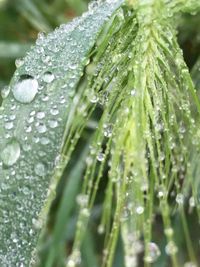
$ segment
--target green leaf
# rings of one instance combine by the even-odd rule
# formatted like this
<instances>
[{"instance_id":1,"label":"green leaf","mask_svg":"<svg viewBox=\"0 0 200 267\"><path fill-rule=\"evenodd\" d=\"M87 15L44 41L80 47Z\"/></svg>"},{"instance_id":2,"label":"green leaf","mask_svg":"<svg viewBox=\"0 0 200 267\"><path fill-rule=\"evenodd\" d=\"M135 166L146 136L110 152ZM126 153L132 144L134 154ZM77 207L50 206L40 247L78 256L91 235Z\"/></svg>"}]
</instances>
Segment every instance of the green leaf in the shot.
<instances>
[{"instance_id":1,"label":"green leaf","mask_svg":"<svg viewBox=\"0 0 200 267\"><path fill-rule=\"evenodd\" d=\"M51 29L51 27L48 22L44 16L40 11L35 3L31 0L20 0L16 2L16 8L29 23L34 27L40 31L49 32Z\"/></svg>"},{"instance_id":2,"label":"green leaf","mask_svg":"<svg viewBox=\"0 0 200 267\"><path fill-rule=\"evenodd\" d=\"M79 105L77 96L72 100L78 83L83 73L83 69L88 61L89 54L102 27L117 8L121 5L123 1L106 1L74 21L57 29L46 37L42 33L35 46L20 65L13 78L10 85L10 94L3 102L0 115L0 133L1 137L0 142L1 159L0 166L0 230L1 234L0 253L0 265L4 267L9 266L19 267L32 265L36 262L35 250L42 227L45 222L50 203L55 194L55 187L65 165L61 163L63 159L61 152L65 141L66 129L70 124L73 117L74 106Z\"/></svg>"}]
</instances>

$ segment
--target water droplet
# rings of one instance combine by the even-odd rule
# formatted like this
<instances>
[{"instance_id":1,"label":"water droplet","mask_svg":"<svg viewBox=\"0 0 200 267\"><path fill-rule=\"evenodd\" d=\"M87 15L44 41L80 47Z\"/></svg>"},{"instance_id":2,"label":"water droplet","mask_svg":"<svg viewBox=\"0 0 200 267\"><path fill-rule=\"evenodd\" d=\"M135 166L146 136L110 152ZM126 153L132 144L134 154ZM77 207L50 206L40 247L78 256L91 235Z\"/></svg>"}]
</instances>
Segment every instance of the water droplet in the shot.
<instances>
[{"instance_id":1,"label":"water droplet","mask_svg":"<svg viewBox=\"0 0 200 267\"><path fill-rule=\"evenodd\" d=\"M105 231L105 229L103 225L101 223L98 227L97 231L99 235L100 233L100 235L103 234Z\"/></svg>"},{"instance_id":2,"label":"water droplet","mask_svg":"<svg viewBox=\"0 0 200 267\"><path fill-rule=\"evenodd\" d=\"M195 207L195 201L194 197L190 197L189 201L189 205L191 208Z\"/></svg>"},{"instance_id":3,"label":"water droplet","mask_svg":"<svg viewBox=\"0 0 200 267\"><path fill-rule=\"evenodd\" d=\"M40 124L35 127L37 127L37 131L40 133L45 133L47 130L46 125L42 123L40 123Z\"/></svg>"},{"instance_id":4,"label":"water droplet","mask_svg":"<svg viewBox=\"0 0 200 267\"><path fill-rule=\"evenodd\" d=\"M164 230L165 235L169 237L173 236L174 231L173 230L171 227L169 227Z\"/></svg>"},{"instance_id":5,"label":"water droplet","mask_svg":"<svg viewBox=\"0 0 200 267\"><path fill-rule=\"evenodd\" d=\"M49 96L48 95L44 95L42 99L42 101L47 102L49 100Z\"/></svg>"},{"instance_id":6,"label":"water droplet","mask_svg":"<svg viewBox=\"0 0 200 267\"><path fill-rule=\"evenodd\" d=\"M12 122L13 121L16 119L16 115L14 114L12 115L10 115L9 118Z\"/></svg>"},{"instance_id":7,"label":"water droplet","mask_svg":"<svg viewBox=\"0 0 200 267\"><path fill-rule=\"evenodd\" d=\"M96 8L98 7L99 3L99 1L94 0L92 1L88 4L88 10L91 11Z\"/></svg>"},{"instance_id":8,"label":"water droplet","mask_svg":"<svg viewBox=\"0 0 200 267\"><path fill-rule=\"evenodd\" d=\"M28 123L30 124L34 122L34 117L29 117L27 120Z\"/></svg>"},{"instance_id":9,"label":"water droplet","mask_svg":"<svg viewBox=\"0 0 200 267\"><path fill-rule=\"evenodd\" d=\"M12 90L14 95L15 99L21 103L28 103L32 102L36 95L37 94L39 85L38 86L38 81L31 76L29 75L22 75L19 80L15 85Z\"/></svg>"},{"instance_id":10,"label":"water droplet","mask_svg":"<svg viewBox=\"0 0 200 267\"><path fill-rule=\"evenodd\" d=\"M24 60L19 58L20 59L16 59L15 62L15 64L17 68L21 67L24 63Z\"/></svg>"},{"instance_id":11,"label":"water droplet","mask_svg":"<svg viewBox=\"0 0 200 267\"><path fill-rule=\"evenodd\" d=\"M31 126L27 126L29 127L25 127L27 128L25 129L26 133L30 133L32 131L32 127Z\"/></svg>"},{"instance_id":12,"label":"water droplet","mask_svg":"<svg viewBox=\"0 0 200 267\"><path fill-rule=\"evenodd\" d=\"M20 146L17 140L16 139L12 139L9 143L7 143L5 147L1 153L1 158L3 162L6 166L11 166L16 163L20 156Z\"/></svg>"},{"instance_id":13,"label":"water droplet","mask_svg":"<svg viewBox=\"0 0 200 267\"><path fill-rule=\"evenodd\" d=\"M50 111L50 113L54 116L58 115L59 113L58 109L56 108L52 108Z\"/></svg>"},{"instance_id":14,"label":"water droplet","mask_svg":"<svg viewBox=\"0 0 200 267\"><path fill-rule=\"evenodd\" d=\"M159 247L154 242L150 242L147 247L147 255L146 255L144 260L149 263L152 263L156 261L160 255L161 254L160 251Z\"/></svg>"},{"instance_id":15,"label":"water droplet","mask_svg":"<svg viewBox=\"0 0 200 267\"><path fill-rule=\"evenodd\" d=\"M36 175L41 176L41 177L46 175L46 168L44 164L42 163L37 163L35 166L34 170L36 174Z\"/></svg>"},{"instance_id":16,"label":"water droplet","mask_svg":"<svg viewBox=\"0 0 200 267\"><path fill-rule=\"evenodd\" d=\"M8 94L9 96L10 91L10 87L9 86L5 86L1 91L1 95L3 99L7 98Z\"/></svg>"},{"instance_id":17,"label":"water droplet","mask_svg":"<svg viewBox=\"0 0 200 267\"><path fill-rule=\"evenodd\" d=\"M179 195L178 193L176 197L176 201L179 205L183 205L184 201L184 197L183 194L179 193Z\"/></svg>"},{"instance_id":18,"label":"water droplet","mask_svg":"<svg viewBox=\"0 0 200 267\"><path fill-rule=\"evenodd\" d=\"M58 126L58 122L54 120L49 120L48 123L50 128L56 128Z\"/></svg>"},{"instance_id":19,"label":"water droplet","mask_svg":"<svg viewBox=\"0 0 200 267\"><path fill-rule=\"evenodd\" d=\"M36 115L37 118L39 119L43 119L45 117L45 113L43 112L38 112Z\"/></svg>"},{"instance_id":20,"label":"water droplet","mask_svg":"<svg viewBox=\"0 0 200 267\"><path fill-rule=\"evenodd\" d=\"M97 159L97 160L101 162L105 159L105 155L101 152L99 154L98 152Z\"/></svg>"},{"instance_id":21,"label":"water droplet","mask_svg":"<svg viewBox=\"0 0 200 267\"><path fill-rule=\"evenodd\" d=\"M10 130L12 129L14 125L12 121L8 122L6 122L5 125L5 129Z\"/></svg>"},{"instance_id":22,"label":"water droplet","mask_svg":"<svg viewBox=\"0 0 200 267\"><path fill-rule=\"evenodd\" d=\"M171 255L175 255L177 253L178 249L176 245L173 241L171 241L166 245L165 250L166 254Z\"/></svg>"},{"instance_id":23,"label":"water droplet","mask_svg":"<svg viewBox=\"0 0 200 267\"><path fill-rule=\"evenodd\" d=\"M94 104L98 102L99 98L97 94L95 93L93 93L88 96L90 97L88 97L90 102Z\"/></svg>"},{"instance_id":24,"label":"water droplet","mask_svg":"<svg viewBox=\"0 0 200 267\"><path fill-rule=\"evenodd\" d=\"M136 207L136 213L140 215L143 214L144 211L144 207L143 206L140 206Z\"/></svg>"},{"instance_id":25,"label":"water droplet","mask_svg":"<svg viewBox=\"0 0 200 267\"><path fill-rule=\"evenodd\" d=\"M45 72L43 75L43 81L47 83L51 83L55 78L54 74L52 74L52 73L48 71L49 72Z\"/></svg>"},{"instance_id":26,"label":"water droplet","mask_svg":"<svg viewBox=\"0 0 200 267\"><path fill-rule=\"evenodd\" d=\"M84 207L85 206L86 207L88 203L88 195L81 194L77 196L76 201L79 206Z\"/></svg>"},{"instance_id":27,"label":"water droplet","mask_svg":"<svg viewBox=\"0 0 200 267\"><path fill-rule=\"evenodd\" d=\"M134 89L132 89L130 93L131 96L135 96L136 94L136 90Z\"/></svg>"},{"instance_id":28,"label":"water droplet","mask_svg":"<svg viewBox=\"0 0 200 267\"><path fill-rule=\"evenodd\" d=\"M41 144L46 145L50 143L50 140L48 138L44 137L43 136L40 140Z\"/></svg>"},{"instance_id":29,"label":"water droplet","mask_svg":"<svg viewBox=\"0 0 200 267\"><path fill-rule=\"evenodd\" d=\"M80 251L76 250L74 250L72 254L68 257L67 263L67 267L75 267L80 266L81 260L81 255Z\"/></svg>"},{"instance_id":30,"label":"water droplet","mask_svg":"<svg viewBox=\"0 0 200 267\"><path fill-rule=\"evenodd\" d=\"M104 124L103 129L104 127L104 136L108 138L110 138L112 135L112 125L110 124Z\"/></svg>"},{"instance_id":31,"label":"water droplet","mask_svg":"<svg viewBox=\"0 0 200 267\"><path fill-rule=\"evenodd\" d=\"M89 166L91 166L93 162L93 158L89 156L87 157L86 158L86 164Z\"/></svg>"}]
</instances>

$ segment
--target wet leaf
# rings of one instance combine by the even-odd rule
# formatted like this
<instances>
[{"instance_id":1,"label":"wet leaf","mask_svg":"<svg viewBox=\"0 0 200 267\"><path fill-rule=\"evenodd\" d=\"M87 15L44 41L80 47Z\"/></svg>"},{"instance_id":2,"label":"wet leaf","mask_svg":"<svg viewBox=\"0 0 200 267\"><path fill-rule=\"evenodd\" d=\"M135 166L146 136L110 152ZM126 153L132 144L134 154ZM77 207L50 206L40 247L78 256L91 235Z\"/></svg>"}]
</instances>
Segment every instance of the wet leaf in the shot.
<instances>
[{"instance_id":1,"label":"wet leaf","mask_svg":"<svg viewBox=\"0 0 200 267\"><path fill-rule=\"evenodd\" d=\"M45 222L49 205L54 195L55 188L59 177L57 165L60 160L65 128L69 123L69 113L74 104L73 99L76 87L83 73L83 69L87 61L89 54L102 27L117 8L121 5L122 1L105 1L68 25L63 25L47 36L41 33L34 48L28 53L27 57L20 62L19 67L15 73L10 85L10 94L4 99L0 115L0 135L4 137L0 139L0 166L0 230L1 234L0 255L0 266L11 266L24 267L35 263L35 250L39 235Z\"/></svg>"}]
</instances>

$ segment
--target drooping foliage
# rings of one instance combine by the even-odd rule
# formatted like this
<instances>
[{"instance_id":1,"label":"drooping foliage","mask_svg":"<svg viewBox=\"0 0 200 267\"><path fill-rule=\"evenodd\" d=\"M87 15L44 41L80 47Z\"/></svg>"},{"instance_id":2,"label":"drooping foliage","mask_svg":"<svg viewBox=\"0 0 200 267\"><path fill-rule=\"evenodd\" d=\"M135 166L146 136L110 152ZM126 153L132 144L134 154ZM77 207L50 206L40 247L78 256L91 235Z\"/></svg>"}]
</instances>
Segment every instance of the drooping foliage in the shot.
<instances>
[{"instance_id":1,"label":"drooping foliage","mask_svg":"<svg viewBox=\"0 0 200 267\"><path fill-rule=\"evenodd\" d=\"M107 0L99 3L91 3L89 12L67 25L62 26L46 37L41 33L35 46L24 60L18 61L18 68L9 86L1 92L4 99L1 109L0 133L1 167L0 175L1 183L1 225L2 241L0 245L0 261L2 266L28 266L37 264L36 246L44 228L49 207L55 195L55 190L59 180L66 175L69 166L74 166L68 176L68 182L61 199L50 241L49 249L42 266L49 267L54 265L64 251L65 238L63 235L70 219L74 219L73 244L68 246L69 251L65 262L60 262L59 266L81 266L85 253L91 261L83 266L95 266L112 267L118 245L123 244L122 258L124 266L131 267L143 265L160 264L159 260L169 266L179 267L186 263L198 266L198 239L194 243L189 228L191 215L193 227L198 231L199 203L198 159L199 155L199 121L200 103L177 40L177 21L183 12L192 12L200 8L198 1L165 1L160 0L123 2ZM101 207L98 235L103 237L102 254L100 261L91 258L84 249L84 242L91 244L89 228L90 218L94 216L94 204L98 202L98 190L104 181L105 193ZM76 215L71 217L72 209L76 209ZM74 208L75 198L79 207ZM156 227L160 227L159 234Z\"/></svg>"}]
</instances>

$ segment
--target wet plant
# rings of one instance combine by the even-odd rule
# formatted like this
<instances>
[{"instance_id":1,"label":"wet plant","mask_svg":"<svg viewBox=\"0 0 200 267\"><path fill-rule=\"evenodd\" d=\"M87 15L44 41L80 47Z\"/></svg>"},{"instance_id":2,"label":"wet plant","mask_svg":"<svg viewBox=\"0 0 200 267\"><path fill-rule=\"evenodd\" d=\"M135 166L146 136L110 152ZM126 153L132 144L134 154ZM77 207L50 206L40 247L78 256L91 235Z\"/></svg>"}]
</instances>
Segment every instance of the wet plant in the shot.
<instances>
[{"instance_id":1,"label":"wet plant","mask_svg":"<svg viewBox=\"0 0 200 267\"><path fill-rule=\"evenodd\" d=\"M199 127L200 101L177 40L177 31L184 13L193 13L199 11L200 3L196 0L148 0L108 0L91 2L87 13L47 35L40 33L35 45L25 58L17 60L17 69L9 85L1 91L3 100L0 113L0 181L1 225L0 262L2 267L53 266L73 267L78 266L93 267L100 266L104 267L119 266L131 267L138 266L179 266L192 267L199 266L199 218L200 214L199 193L199 162L200 134ZM198 88L199 62L193 70L194 79ZM60 199L55 196L61 190ZM95 249L94 236L98 241ZM46 216L54 212L54 216Z\"/></svg>"}]
</instances>

